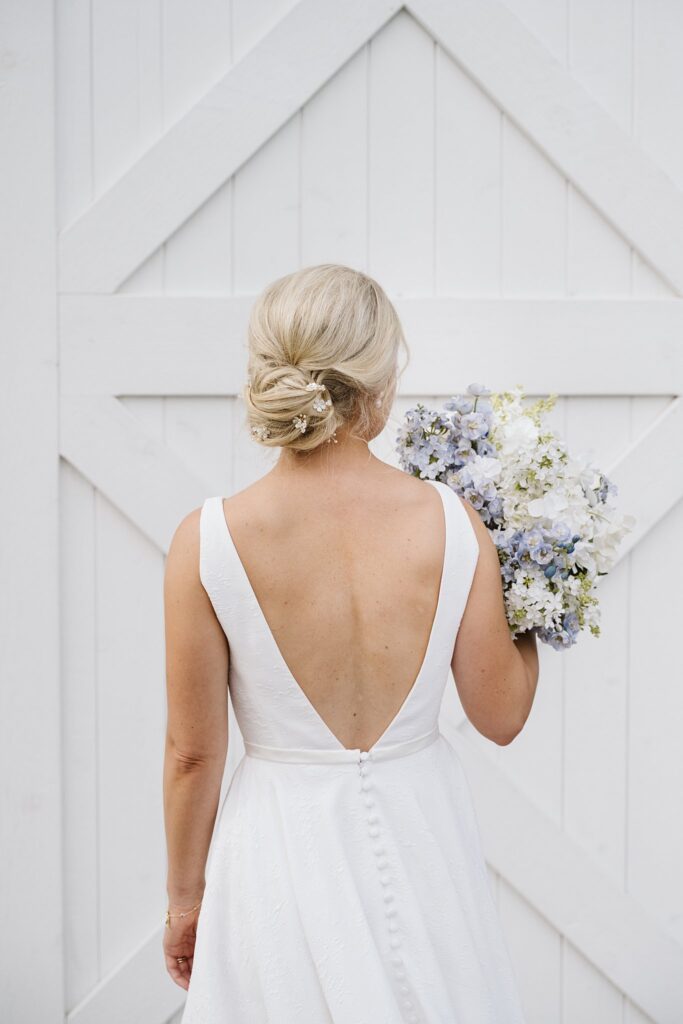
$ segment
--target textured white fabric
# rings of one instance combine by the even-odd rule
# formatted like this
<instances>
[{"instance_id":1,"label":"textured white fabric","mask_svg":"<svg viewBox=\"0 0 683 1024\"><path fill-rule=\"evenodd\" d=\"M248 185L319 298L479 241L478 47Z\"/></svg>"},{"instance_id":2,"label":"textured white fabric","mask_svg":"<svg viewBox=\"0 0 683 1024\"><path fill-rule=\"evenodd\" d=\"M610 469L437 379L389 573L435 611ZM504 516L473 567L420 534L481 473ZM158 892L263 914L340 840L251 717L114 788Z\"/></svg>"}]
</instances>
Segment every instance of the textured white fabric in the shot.
<instances>
[{"instance_id":1,"label":"textured white fabric","mask_svg":"<svg viewBox=\"0 0 683 1024\"><path fill-rule=\"evenodd\" d=\"M396 716L370 751L346 749L327 727L288 670L260 608L227 527L221 495L206 499L200 519L200 577L230 643L230 691L247 752L237 766L220 809L207 865L206 888L198 923L194 964L181 1024L525 1024L512 967L493 899L468 784L457 753L438 729L438 715L457 633L476 566L478 546L468 515L455 493L443 483L430 481L442 494L446 524L445 557L437 608L421 670Z\"/></svg>"}]
</instances>

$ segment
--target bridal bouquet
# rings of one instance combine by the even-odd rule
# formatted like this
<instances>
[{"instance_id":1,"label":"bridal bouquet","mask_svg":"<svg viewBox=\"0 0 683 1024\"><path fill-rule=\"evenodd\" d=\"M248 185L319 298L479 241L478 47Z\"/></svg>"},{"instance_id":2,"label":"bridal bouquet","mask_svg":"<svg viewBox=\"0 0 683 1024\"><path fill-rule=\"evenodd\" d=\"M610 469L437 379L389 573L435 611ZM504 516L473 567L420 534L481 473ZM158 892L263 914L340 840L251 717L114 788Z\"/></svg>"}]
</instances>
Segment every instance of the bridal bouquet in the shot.
<instances>
[{"instance_id":1,"label":"bridal bouquet","mask_svg":"<svg viewBox=\"0 0 683 1024\"><path fill-rule=\"evenodd\" d=\"M495 394L480 384L470 384L466 393L446 400L441 413L419 404L407 412L396 440L401 468L413 475L443 481L476 508L498 549L508 623L513 636L536 627L538 638L558 650L572 646L582 628L600 635L598 600L594 592L598 577L606 574L615 562L618 543L636 522L633 516L619 514L613 502L617 487L585 460L571 455L558 435L543 424L543 416L555 405L555 394L524 408L522 387Z\"/></svg>"}]
</instances>

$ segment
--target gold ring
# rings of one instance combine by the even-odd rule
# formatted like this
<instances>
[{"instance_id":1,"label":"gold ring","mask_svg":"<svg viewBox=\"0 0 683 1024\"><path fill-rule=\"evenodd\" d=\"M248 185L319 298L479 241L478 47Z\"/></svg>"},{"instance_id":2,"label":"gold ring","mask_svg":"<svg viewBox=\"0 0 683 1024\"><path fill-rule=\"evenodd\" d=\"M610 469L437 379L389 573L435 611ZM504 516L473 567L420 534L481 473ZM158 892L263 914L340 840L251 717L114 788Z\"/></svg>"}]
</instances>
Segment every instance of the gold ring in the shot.
<instances>
[{"instance_id":1,"label":"gold ring","mask_svg":"<svg viewBox=\"0 0 683 1024\"><path fill-rule=\"evenodd\" d=\"M181 963L187 960L187 957L183 956L181 957L177 957L176 959L177 963Z\"/></svg>"}]
</instances>

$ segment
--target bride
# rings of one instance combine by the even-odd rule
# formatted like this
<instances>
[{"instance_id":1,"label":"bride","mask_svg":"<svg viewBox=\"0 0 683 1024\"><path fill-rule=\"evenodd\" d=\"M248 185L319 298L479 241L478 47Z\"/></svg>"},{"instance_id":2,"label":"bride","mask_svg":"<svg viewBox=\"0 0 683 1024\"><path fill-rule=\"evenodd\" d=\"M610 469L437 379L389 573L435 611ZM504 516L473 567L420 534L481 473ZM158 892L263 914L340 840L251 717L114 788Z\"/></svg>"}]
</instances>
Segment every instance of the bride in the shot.
<instances>
[{"instance_id":1,"label":"bride","mask_svg":"<svg viewBox=\"0 0 683 1024\"><path fill-rule=\"evenodd\" d=\"M468 783L458 756L438 727L439 710L451 668L461 702L473 727L495 744L509 744L522 729L534 699L539 670L534 633L511 639L506 621L497 551L477 512L444 483L412 477L375 457L367 445L386 425L396 392L405 340L395 309L376 280L346 266L326 264L302 269L272 282L255 301L249 323L248 379L243 396L254 443L279 450L278 460L261 479L230 497L210 496L178 525L167 557L164 585L168 714L164 770L164 808L168 856L165 961L171 978L187 992L182 1024L385 1024L470 1021L480 1024L521 1024L524 1018L511 961L494 903ZM218 806L228 743L228 688L246 749Z\"/></svg>"}]
</instances>

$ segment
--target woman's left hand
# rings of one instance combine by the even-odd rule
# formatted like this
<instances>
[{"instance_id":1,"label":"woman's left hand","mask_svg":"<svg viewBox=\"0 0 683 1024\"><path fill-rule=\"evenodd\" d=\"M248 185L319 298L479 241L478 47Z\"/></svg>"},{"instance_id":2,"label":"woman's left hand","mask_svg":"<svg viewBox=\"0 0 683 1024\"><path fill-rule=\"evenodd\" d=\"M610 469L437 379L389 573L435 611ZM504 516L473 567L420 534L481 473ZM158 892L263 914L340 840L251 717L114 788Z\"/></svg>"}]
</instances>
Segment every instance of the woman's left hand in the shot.
<instances>
[{"instance_id":1,"label":"woman's left hand","mask_svg":"<svg viewBox=\"0 0 683 1024\"><path fill-rule=\"evenodd\" d=\"M182 917L174 916L189 910L187 905L180 907L171 904L168 909L171 915L170 922L170 927L165 926L163 944L167 970L174 982L184 989L188 990L191 977L198 921L201 908L196 909Z\"/></svg>"}]
</instances>

